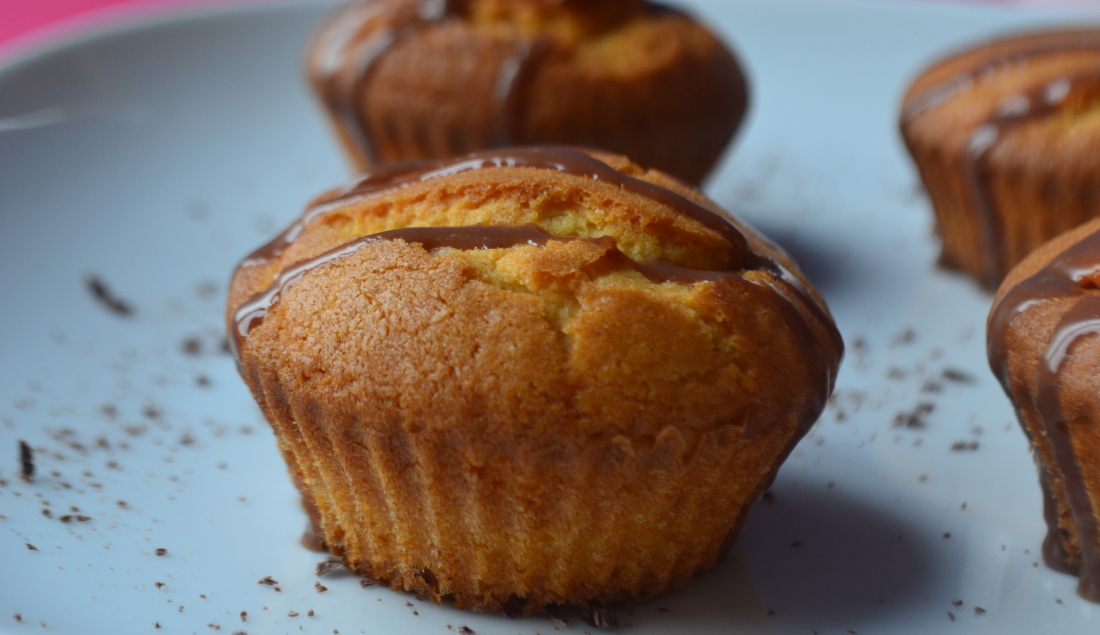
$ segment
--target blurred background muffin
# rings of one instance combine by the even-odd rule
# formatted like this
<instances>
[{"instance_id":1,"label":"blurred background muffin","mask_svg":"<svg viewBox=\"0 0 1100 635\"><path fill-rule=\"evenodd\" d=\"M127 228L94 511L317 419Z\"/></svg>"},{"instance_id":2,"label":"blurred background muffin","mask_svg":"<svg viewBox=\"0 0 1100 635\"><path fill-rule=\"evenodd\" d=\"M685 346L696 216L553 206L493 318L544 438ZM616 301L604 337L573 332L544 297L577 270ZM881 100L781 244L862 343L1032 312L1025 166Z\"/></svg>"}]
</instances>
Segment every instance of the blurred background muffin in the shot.
<instances>
[{"instance_id":1,"label":"blurred background muffin","mask_svg":"<svg viewBox=\"0 0 1100 635\"><path fill-rule=\"evenodd\" d=\"M967 272L989 290L995 290L1010 269L1043 242L1100 214L1100 28L1026 33L987 43L946 58L925 71L911 85L902 104L901 130L933 205L943 246L940 264Z\"/></svg>"},{"instance_id":2,"label":"blurred background muffin","mask_svg":"<svg viewBox=\"0 0 1100 635\"><path fill-rule=\"evenodd\" d=\"M699 183L719 158L741 123L747 104L746 78L733 55L713 34L683 13L639 0L363 0L336 11L318 33L308 53L308 75L358 171L391 161L446 157L480 149L513 145L571 145L607 149L692 183Z\"/></svg>"}]
</instances>

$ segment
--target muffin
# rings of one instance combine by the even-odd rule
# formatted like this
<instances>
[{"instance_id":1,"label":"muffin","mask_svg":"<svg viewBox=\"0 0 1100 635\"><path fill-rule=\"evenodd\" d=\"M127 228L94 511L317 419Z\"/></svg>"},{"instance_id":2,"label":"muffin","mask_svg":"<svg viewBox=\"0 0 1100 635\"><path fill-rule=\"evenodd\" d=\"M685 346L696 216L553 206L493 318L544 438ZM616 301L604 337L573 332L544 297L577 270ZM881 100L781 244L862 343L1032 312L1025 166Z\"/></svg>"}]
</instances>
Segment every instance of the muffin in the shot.
<instances>
[{"instance_id":1,"label":"muffin","mask_svg":"<svg viewBox=\"0 0 1100 635\"><path fill-rule=\"evenodd\" d=\"M1078 594L1089 600L1100 603L1100 533L1097 514L1100 488L1100 374L1100 339L1094 337L1100 330L1100 219L1095 219L1044 244L1013 269L999 290L988 321L988 346L990 365L1012 401L1033 448L1038 465L1048 531L1043 547L1044 559L1051 568L1079 575Z\"/></svg>"},{"instance_id":2,"label":"muffin","mask_svg":"<svg viewBox=\"0 0 1100 635\"><path fill-rule=\"evenodd\" d=\"M1044 242L1100 213L1100 29L1080 29L1025 34L992 42L947 58L928 69L910 86L902 105L901 130L932 202L943 243L940 264L969 274L990 290L995 289L1013 266Z\"/></svg>"},{"instance_id":3,"label":"muffin","mask_svg":"<svg viewBox=\"0 0 1100 635\"><path fill-rule=\"evenodd\" d=\"M563 144L607 149L696 184L713 166L736 131L747 106L746 80L735 58L715 36L683 13L639 0L363 0L336 11L316 35L307 55L307 74L356 168L361 171L392 161L449 157L472 151L515 145Z\"/></svg>"},{"instance_id":4,"label":"muffin","mask_svg":"<svg viewBox=\"0 0 1100 635\"><path fill-rule=\"evenodd\" d=\"M587 611L670 592L711 566L734 539L750 506L771 482L781 462L819 415L833 387L843 345L825 304L785 254L682 182L614 155L552 148L489 150L455 159L390 165L316 201L299 221L243 262L233 277L226 321L241 373L274 429L293 479L314 511L318 535L356 574L462 608L526 615L568 610Z\"/></svg>"}]
</instances>

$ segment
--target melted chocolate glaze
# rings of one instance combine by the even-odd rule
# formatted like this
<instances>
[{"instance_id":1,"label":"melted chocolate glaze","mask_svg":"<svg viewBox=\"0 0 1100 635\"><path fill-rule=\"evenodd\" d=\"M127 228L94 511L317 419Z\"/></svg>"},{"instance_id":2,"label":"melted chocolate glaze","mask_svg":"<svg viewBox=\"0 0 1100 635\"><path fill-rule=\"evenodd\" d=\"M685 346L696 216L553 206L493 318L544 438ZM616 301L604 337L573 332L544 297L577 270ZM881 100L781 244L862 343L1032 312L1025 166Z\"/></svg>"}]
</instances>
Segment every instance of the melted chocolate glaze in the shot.
<instances>
[{"instance_id":1,"label":"melted chocolate glaze","mask_svg":"<svg viewBox=\"0 0 1100 635\"><path fill-rule=\"evenodd\" d=\"M392 163L363 175L359 180L335 196L311 206L303 216L272 241L251 254L241 265L246 267L265 263L277 257L294 242L308 223L327 212L361 200L376 197L413 184L472 170L507 167L551 170L613 184L624 190L663 204L715 231L729 242L732 269L765 268L782 277L806 295L797 280L776 263L753 252L743 234L725 218L670 190L627 175L580 151L554 147L530 147L482 151L451 159Z\"/></svg>"},{"instance_id":2,"label":"melted chocolate glaze","mask_svg":"<svg viewBox=\"0 0 1100 635\"><path fill-rule=\"evenodd\" d=\"M805 354L811 377L820 379L809 408L787 452L810 427L822 409L832 383L831 370L821 352L817 333L792 299L813 315L838 353L844 351L841 336L824 308L818 304L794 275L777 262L753 251L745 235L728 219L668 189L629 176L582 152L560 148L524 148L480 152L456 159L392 164L365 175L346 190L309 208L302 218L247 258L240 267L254 266L277 257L299 236L305 225L326 212L415 183L473 170L497 168L518 168L552 170L604 182L664 205L718 233L727 240L730 259L729 271L699 271L686 269L669 262L636 263L614 248L615 257L653 282L689 284L724 281L749 297L749 301L777 312ZM610 241L610 237L591 239L552 236L534 227L473 227L403 228L361 237L308 260L296 263L278 272L269 287L253 296L235 311L230 342L239 365L242 341L263 319L288 288L310 272L356 252L365 245L387 239L421 244L426 251L446 247L465 250L506 248L526 244L541 247L549 241L589 240ZM750 269L765 270L773 275L758 282L748 280L736 272Z\"/></svg>"},{"instance_id":3,"label":"melted chocolate glaze","mask_svg":"<svg viewBox=\"0 0 1100 635\"><path fill-rule=\"evenodd\" d=\"M992 188L988 160L992 151L1010 130L1027 123L1049 117L1060 111L1073 93L1088 89L1100 82L1100 73L1094 72L1059 78L1010 96L1002 101L992 114L970 132L962 163L967 185L977 210L985 258L983 286L995 290L1007 270L1003 240L1003 229ZM908 100L903 108L902 122L903 128L920 114L944 103L957 94L1014 65L1042 56L1077 50L1100 50L1100 31L1079 31L1036 41L1030 46L998 56L929 88Z\"/></svg>"},{"instance_id":4,"label":"melted chocolate glaze","mask_svg":"<svg viewBox=\"0 0 1100 635\"><path fill-rule=\"evenodd\" d=\"M1044 515L1048 524L1048 535L1044 543L1044 559L1053 569L1076 572L1080 577L1078 594L1092 601L1100 602L1100 526L1072 445L1067 421L1059 400L1060 372L1075 345L1085 336L1100 332L1100 297L1089 291L1087 278L1100 268L1100 232L1095 232L1060 254L1041 270L1006 293L991 311L987 342L990 365L1009 397L1013 397L1007 369L1006 331L1013 318L1035 306L1052 300L1077 298L1077 302L1059 321L1043 354L1037 373L1037 408L1043 435L1053 451L1054 466L1044 466L1040 459L1040 482L1044 492ZM1057 470L1063 481L1080 548L1080 563L1076 570L1068 560L1058 519L1056 503L1052 495L1046 469ZM1017 403L1017 414L1023 424L1022 411Z\"/></svg>"}]
</instances>

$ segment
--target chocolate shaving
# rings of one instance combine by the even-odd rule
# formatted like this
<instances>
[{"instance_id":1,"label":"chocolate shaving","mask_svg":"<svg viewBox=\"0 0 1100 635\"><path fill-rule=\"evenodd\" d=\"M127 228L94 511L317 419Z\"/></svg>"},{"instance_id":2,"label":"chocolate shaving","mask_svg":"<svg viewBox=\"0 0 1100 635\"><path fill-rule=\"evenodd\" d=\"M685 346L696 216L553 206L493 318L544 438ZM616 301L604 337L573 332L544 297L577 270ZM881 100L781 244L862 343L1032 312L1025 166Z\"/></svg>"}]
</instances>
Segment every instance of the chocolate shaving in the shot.
<instances>
[{"instance_id":1,"label":"chocolate shaving","mask_svg":"<svg viewBox=\"0 0 1100 635\"><path fill-rule=\"evenodd\" d=\"M105 283L97 276L91 275L86 278L85 281L87 287L97 301L110 311L120 316L129 316L133 314L134 310L128 303L114 295L107 287Z\"/></svg>"},{"instance_id":2,"label":"chocolate shaving","mask_svg":"<svg viewBox=\"0 0 1100 635\"><path fill-rule=\"evenodd\" d=\"M34 551L38 551L37 547L30 543L25 543L28 549Z\"/></svg>"},{"instance_id":3,"label":"chocolate shaving","mask_svg":"<svg viewBox=\"0 0 1100 635\"><path fill-rule=\"evenodd\" d=\"M970 385L976 383L976 378L972 375L962 370L950 368L947 368L942 371L942 377L948 381Z\"/></svg>"},{"instance_id":4,"label":"chocolate shaving","mask_svg":"<svg viewBox=\"0 0 1100 635\"><path fill-rule=\"evenodd\" d=\"M322 585L318 582L315 583L315 588L318 593L322 593L328 591L328 588Z\"/></svg>"},{"instance_id":5,"label":"chocolate shaving","mask_svg":"<svg viewBox=\"0 0 1100 635\"><path fill-rule=\"evenodd\" d=\"M367 588L374 585L374 581L366 579L360 579L359 582L361 587L363 588Z\"/></svg>"},{"instance_id":6,"label":"chocolate shaving","mask_svg":"<svg viewBox=\"0 0 1100 635\"><path fill-rule=\"evenodd\" d=\"M476 632L472 629L466 626L458 626L458 633L461 635L476 635Z\"/></svg>"},{"instance_id":7,"label":"chocolate shaving","mask_svg":"<svg viewBox=\"0 0 1100 635\"><path fill-rule=\"evenodd\" d=\"M979 442L971 440L973 441L958 441L952 444L950 449L955 452L968 451L976 451L979 446Z\"/></svg>"},{"instance_id":8,"label":"chocolate shaving","mask_svg":"<svg viewBox=\"0 0 1100 635\"><path fill-rule=\"evenodd\" d=\"M35 471L34 457L32 448L24 441L20 439L19 443L21 470L20 475L25 481L30 482L33 478Z\"/></svg>"},{"instance_id":9,"label":"chocolate shaving","mask_svg":"<svg viewBox=\"0 0 1100 635\"><path fill-rule=\"evenodd\" d=\"M275 585L279 583L275 580L269 576L265 576L265 577L259 580L257 584L266 585Z\"/></svg>"},{"instance_id":10,"label":"chocolate shaving","mask_svg":"<svg viewBox=\"0 0 1100 635\"><path fill-rule=\"evenodd\" d=\"M199 355L202 351L202 342L200 338L196 336L191 336L184 340L181 345L181 349L184 354L195 356Z\"/></svg>"},{"instance_id":11,"label":"chocolate shaving","mask_svg":"<svg viewBox=\"0 0 1100 635\"><path fill-rule=\"evenodd\" d=\"M920 402L910 411L903 411L896 414L892 426L893 428L903 427L913 429L918 429L926 426L925 415L934 410L935 404L928 402Z\"/></svg>"},{"instance_id":12,"label":"chocolate shaving","mask_svg":"<svg viewBox=\"0 0 1100 635\"><path fill-rule=\"evenodd\" d=\"M892 348L913 342L916 338L916 332L910 327L905 327L904 330L894 337L891 343Z\"/></svg>"},{"instance_id":13,"label":"chocolate shaving","mask_svg":"<svg viewBox=\"0 0 1100 635\"><path fill-rule=\"evenodd\" d=\"M585 623L594 627L603 629L618 628L618 623L617 617L611 610L604 608L593 608L589 614L581 613L578 617Z\"/></svg>"},{"instance_id":14,"label":"chocolate shaving","mask_svg":"<svg viewBox=\"0 0 1100 635\"><path fill-rule=\"evenodd\" d=\"M329 556L323 561L317 564L315 573L318 577L322 577L336 569L344 565L344 560L342 556Z\"/></svg>"},{"instance_id":15,"label":"chocolate shaving","mask_svg":"<svg viewBox=\"0 0 1100 635\"><path fill-rule=\"evenodd\" d=\"M157 556L164 556L167 554L167 550L164 548L158 548L155 552Z\"/></svg>"}]
</instances>

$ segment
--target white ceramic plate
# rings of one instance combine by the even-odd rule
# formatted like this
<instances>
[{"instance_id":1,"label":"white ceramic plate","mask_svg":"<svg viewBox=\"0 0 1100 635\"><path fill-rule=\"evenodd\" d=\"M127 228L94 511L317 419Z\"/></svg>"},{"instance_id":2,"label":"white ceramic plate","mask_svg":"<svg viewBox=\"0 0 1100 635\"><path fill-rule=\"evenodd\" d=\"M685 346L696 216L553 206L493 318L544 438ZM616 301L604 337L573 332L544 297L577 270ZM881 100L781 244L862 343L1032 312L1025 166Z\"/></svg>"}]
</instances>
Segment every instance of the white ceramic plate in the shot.
<instances>
[{"instance_id":1,"label":"white ceramic plate","mask_svg":"<svg viewBox=\"0 0 1100 635\"><path fill-rule=\"evenodd\" d=\"M346 179L345 167L300 78L300 50L324 6L278 5L200 14L120 29L8 62L0 74L0 480L0 631L75 633L446 633L465 625L480 634L553 632L553 622L470 614L331 574L319 593L312 567L322 558L297 544L305 522L270 433L221 345L225 283L236 260L298 214L309 197ZM710 194L768 232L796 256L827 298L849 345L834 404L778 474L773 502L758 504L729 559L683 592L619 613L623 633L1096 633L1100 616L1074 593L1076 580L1039 564L1044 529L1034 468L1006 400L986 368L983 326L990 298L965 279L935 270L930 214L895 130L898 97L917 69L950 48L1022 25L1080 22L1080 14L1016 13L947 5L717 0L692 4L735 42L752 79L752 112L732 156L709 183ZM112 313L88 289L94 277L134 309L129 317ZM18 440L35 448L37 474L31 484L19 479ZM893 428L896 415L933 403L921 429ZM977 450L951 451L958 441L978 443ZM256 583L266 575L278 580L280 590Z\"/></svg>"}]
</instances>

